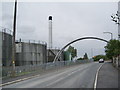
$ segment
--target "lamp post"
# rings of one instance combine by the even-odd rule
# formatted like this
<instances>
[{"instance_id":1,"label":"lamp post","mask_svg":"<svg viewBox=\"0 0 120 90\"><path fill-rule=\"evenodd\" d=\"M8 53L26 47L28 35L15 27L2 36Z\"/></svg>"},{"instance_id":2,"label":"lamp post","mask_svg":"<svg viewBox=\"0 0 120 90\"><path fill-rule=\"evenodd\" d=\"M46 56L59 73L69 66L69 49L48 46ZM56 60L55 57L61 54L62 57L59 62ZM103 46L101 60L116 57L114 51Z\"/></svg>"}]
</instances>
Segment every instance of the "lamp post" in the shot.
<instances>
[{"instance_id":1,"label":"lamp post","mask_svg":"<svg viewBox=\"0 0 120 90\"><path fill-rule=\"evenodd\" d=\"M110 32L102 32L105 33L111 34L111 41L113 38L113 34Z\"/></svg>"}]
</instances>

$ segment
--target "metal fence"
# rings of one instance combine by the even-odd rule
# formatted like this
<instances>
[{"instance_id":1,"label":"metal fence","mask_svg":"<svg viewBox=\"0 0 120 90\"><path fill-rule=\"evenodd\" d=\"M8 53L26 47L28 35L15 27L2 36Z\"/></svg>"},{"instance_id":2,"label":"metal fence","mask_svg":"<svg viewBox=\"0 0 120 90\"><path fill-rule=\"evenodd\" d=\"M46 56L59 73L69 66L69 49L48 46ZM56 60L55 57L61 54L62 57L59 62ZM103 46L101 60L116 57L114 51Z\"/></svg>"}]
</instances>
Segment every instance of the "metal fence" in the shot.
<instances>
[{"instance_id":1,"label":"metal fence","mask_svg":"<svg viewBox=\"0 0 120 90\"><path fill-rule=\"evenodd\" d=\"M78 61L60 61L53 63L47 63L39 65L32 65L20 66L16 66L15 68L15 72L16 76L22 75L30 73L37 72L41 73L45 71L54 70L56 70L57 68L57 70L63 67L75 65L80 64L92 62L91 60L78 60L80 61L76 60ZM8 77L12 76L12 66L8 66L10 67L2 67L2 77L5 78L3 77Z\"/></svg>"},{"instance_id":2,"label":"metal fence","mask_svg":"<svg viewBox=\"0 0 120 90\"><path fill-rule=\"evenodd\" d=\"M12 35L13 33L11 32L13 31L8 28L2 27L0 25L0 32L2 32Z\"/></svg>"},{"instance_id":3,"label":"metal fence","mask_svg":"<svg viewBox=\"0 0 120 90\"><path fill-rule=\"evenodd\" d=\"M28 43L41 44L46 45L48 44L44 41L42 41L38 40L40 41L32 40L26 40L28 39L24 40L26 39L22 40L24 39L18 39L20 40L16 40L16 42L23 42Z\"/></svg>"}]
</instances>

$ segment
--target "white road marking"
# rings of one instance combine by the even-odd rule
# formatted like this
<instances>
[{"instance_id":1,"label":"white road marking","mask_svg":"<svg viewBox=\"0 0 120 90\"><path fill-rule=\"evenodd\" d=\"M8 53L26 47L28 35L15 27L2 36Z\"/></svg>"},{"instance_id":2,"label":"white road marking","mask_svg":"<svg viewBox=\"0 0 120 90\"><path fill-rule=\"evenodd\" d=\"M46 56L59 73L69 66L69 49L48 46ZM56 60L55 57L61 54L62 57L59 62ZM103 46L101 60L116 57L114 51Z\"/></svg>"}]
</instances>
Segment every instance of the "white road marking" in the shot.
<instances>
[{"instance_id":1,"label":"white road marking","mask_svg":"<svg viewBox=\"0 0 120 90\"><path fill-rule=\"evenodd\" d=\"M94 90L96 90L98 77L99 72L101 68L104 64L102 64L97 70L96 76L95 77L94 86Z\"/></svg>"}]
</instances>

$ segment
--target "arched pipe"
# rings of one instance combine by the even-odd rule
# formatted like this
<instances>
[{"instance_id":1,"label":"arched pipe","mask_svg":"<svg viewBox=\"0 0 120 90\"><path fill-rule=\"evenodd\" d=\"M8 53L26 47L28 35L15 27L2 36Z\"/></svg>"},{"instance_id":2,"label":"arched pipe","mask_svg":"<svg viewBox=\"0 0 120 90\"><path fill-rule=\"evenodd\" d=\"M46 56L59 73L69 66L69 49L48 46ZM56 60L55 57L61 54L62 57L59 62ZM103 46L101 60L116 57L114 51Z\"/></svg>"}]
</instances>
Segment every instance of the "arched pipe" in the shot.
<instances>
[{"instance_id":1,"label":"arched pipe","mask_svg":"<svg viewBox=\"0 0 120 90\"><path fill-rule=\"evenodd\" d=\"M78 41L86 39L94 39L106 42L106 43L110 42L108 41L107 40L96 37L82 37L84 38L79 38L75 40L72 41L63 47L57 54L54 59L53 63L58 59L65 48L71 44Z\"/></svg>"}]
</instances>

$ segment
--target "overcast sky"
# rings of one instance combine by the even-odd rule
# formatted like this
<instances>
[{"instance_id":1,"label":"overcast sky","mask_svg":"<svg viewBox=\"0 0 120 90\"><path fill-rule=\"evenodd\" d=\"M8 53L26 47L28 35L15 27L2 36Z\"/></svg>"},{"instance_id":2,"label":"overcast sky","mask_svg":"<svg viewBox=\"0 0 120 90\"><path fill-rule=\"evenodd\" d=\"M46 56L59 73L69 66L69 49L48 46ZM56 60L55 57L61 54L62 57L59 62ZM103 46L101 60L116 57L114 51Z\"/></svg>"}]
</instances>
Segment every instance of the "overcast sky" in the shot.
<instances>
[{"instance_id":1,"label":"overcast sky","mask_svg":"<svg viewBox=\"0 0 120 90\"><path fill-rule=\"evenodd\" d=\"M117 30L117 25L113 22L112 21L110 16L118 10L118 3L116 2L18 2L17 21L17 39L21 38L27 40L39 40L44 41L48 43L48 16L51 15L53 16L53 47L58 47L62 48L65 45L71 41L81 37L90 36L94 36L102 38L108 40L110 40L110 34L103 34L103 32L107 31L112 32L115 39L117 39L118 29ZM82 57L86 51L87 52L89 57L100 54L104 54L104 47L106 43L101 41L95 40L82 40L71 45L74 46L77 50L78 48L78 56ZM11 3L5 2L6 3L2 3L2 15L0 18L0 26L8 28L12 30L13 18L13 12L14 4L12 1Z\"/></svg>"}]
</instances>

